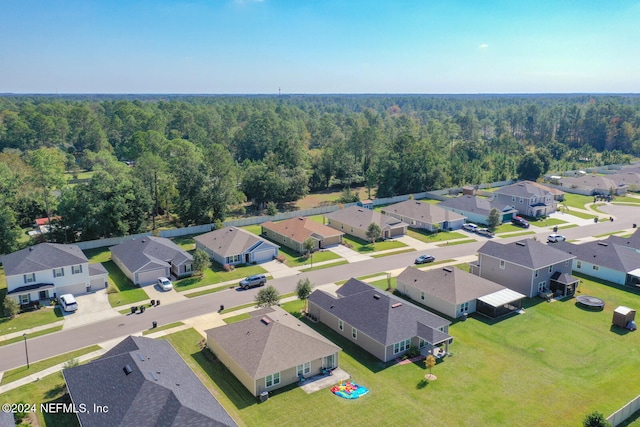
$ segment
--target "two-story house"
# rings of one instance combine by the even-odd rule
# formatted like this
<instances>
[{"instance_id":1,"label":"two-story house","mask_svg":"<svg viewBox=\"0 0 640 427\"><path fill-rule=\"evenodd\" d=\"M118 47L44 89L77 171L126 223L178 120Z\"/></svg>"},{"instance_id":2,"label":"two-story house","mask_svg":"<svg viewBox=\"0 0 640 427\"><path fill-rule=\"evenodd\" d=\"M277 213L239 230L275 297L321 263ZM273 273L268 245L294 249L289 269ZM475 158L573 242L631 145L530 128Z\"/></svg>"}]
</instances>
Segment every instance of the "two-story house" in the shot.
<instances>
[{"instance_id":1,"label":"two-story house","mask_svg":"<svg viewBox=\"0 0 640 427\"><path fill-rule=\"evenodd\" d=\"M537 241L532 239L525 239L513 243L503 244L488 240L478 251L478 262L471 265L470 272L481 277L500 284L506 287L529 297L533 297L541 293L553 292L559 296L574 295L578 281L572 274L572 261L576 256Z\"/></svg>"},{"instance_id":2,"label":"two-story house","mask_svg":"<svg viewBox=\"0 0 640 427\"><path fill-rule=\"evenodd\" d=\"M70 245L47 243L43 243L3 256L2 261L4 266L7 285L7 296L14 298L22 305L41 300L65 294L77 294L107 287L108 272L101 264L89 264L88 259L77 245Z\"/></svg>"},{"instance_id":3,"label":"two-story house","mask_svg":"<svg viewBox=\"0 0 640 427\"><path fill-rule=\"evenodd\" d=\"M553 192L548 188L539 184L528 181L524 181L502 187L497 190L493 193L493 200L499 201L516 209L520 215L525 215L531 217L537 217L546 216L556 211L557 203Z\"/></svg>"}]
</instances>

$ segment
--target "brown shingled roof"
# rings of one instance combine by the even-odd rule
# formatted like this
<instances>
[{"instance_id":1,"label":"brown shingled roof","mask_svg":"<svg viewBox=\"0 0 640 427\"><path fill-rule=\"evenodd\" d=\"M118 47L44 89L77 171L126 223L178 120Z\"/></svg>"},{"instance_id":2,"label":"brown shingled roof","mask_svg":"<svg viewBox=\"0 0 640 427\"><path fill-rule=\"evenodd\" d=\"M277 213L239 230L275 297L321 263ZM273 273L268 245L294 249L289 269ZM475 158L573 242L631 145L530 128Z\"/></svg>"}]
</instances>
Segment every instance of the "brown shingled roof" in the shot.
<instances>
[{"instance_id":1,"label":"brown shingled roof","mask_svg":"<svg viewBox=\"0 0 640 427\"><path fill-rule=\"evenodd\" d=\"M314 234L318 235L322 238L326 238L345 234L341 232L305 217L297 217L275 223L270 221L262 224L263 228L270 230L287 237L294 241L302 243Z\"/></svg>"}]
</instances>

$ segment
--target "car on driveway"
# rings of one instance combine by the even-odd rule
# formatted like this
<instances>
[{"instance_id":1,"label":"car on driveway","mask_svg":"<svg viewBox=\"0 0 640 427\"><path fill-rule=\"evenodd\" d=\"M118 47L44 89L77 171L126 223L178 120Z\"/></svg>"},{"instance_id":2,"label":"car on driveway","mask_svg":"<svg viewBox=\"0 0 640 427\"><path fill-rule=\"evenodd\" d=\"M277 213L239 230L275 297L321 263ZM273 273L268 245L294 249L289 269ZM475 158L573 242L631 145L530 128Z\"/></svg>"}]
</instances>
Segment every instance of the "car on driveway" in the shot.
<instances>
[{"instance_id":1,"label":"car on driveway","mask_svg":"<svg viewBox=\"0 0 640 427\"><path fill-rule=\"evenodd\" d=\"M519 216L516 216L512 218L512 224L523 228L529 228L530 225L528 221L523 218Z\"/></svg>"},{"instance_id":2,"label":"car on driveway","mask_svg":"<svg viewBox=\"0 0 640 427\"><path fill-rule=\"evenodd\" d=\"M464 224L463 224L462 228L470 232L475 232L478 230L478 226L476 224L470 223L466 223Z\"/></svg>"},{"instance_id":3,"label":"car on driveway","mask_svg":"<svg viewBox=\"0 0 640 427\"><path fill-rule=\"evenodd\" d=\"M246 277L245 279L241 280L239 284L241 288L246 290L253 287L264 286L266 282L266 276L262 274L257 274L259 275L254 275Z\"/></svg>"},{"instance_id":4,"label":"car on driveway","mask_svg":"<svg viewBox=\"0 0 640 427\"><path fill-rule=\"evenodd\" d=\"M164 291L169 291L173 289L173 287L172 283L168 278L164 277L160 277L157 281L158 286Z\"/></svg>"},{"instance_id":5,"label":"car on driveway","mask_svg":"<svg viewBox=\"0 0 640 427\"><path fill-rule=\"evenodd\" d=\"M548 236L547 242L549 243L553 243L563 241L567 240L566 239L566 237L564 235L556 234L552 234Z\"/></svg>"},{"instance_id":6,"label":"car on driveway","mask_svg":"<svg viewBox=\"0 0 640 427\"><path fill-rule=\"evenodd\" d=\"M62 308L65 312L74 312L78 309L78 305L73 295L71 294L64 294L59 297L59 301Z\"/></svg>"},{"instance_id":7,"label":"car on driveway","mask_svg":"<svg viewBox=\"0 0 640 427\"><path fill-rule=\"evenodd\" d=\"M491 231L487 228L480 228L479 230L478 228L477 234L482 235L488 237L494 237L495 235L495 233Z\"/></svg>"},{"instance_id":8,"label":"car on driveway","mask_svg":"<svg viewBox=\"0 0 640 427\"><path fill-rule=\"evenodd\" d=\"M435 261L435 257L431 255L425 254L420 256L415 259L415 264L420 264L429 263Z\"/></svg>"}]
</instances>

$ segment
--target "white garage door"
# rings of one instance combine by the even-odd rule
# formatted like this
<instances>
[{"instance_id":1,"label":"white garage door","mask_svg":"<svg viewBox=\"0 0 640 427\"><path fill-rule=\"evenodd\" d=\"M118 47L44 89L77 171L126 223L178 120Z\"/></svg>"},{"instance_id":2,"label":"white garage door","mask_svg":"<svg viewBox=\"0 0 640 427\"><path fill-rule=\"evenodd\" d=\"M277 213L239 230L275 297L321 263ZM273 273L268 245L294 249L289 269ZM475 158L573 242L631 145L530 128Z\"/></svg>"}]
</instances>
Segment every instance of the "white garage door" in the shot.
<instances>
[{"instance_id":1,"label":"white garage door","mask_svg":"<svg viewBox=\"0 0 640 427\"><path fill-rule=\"evenodd\" d=\"M159 277L166 276L166 273L165 269L157 269L154 270L143 272L138 273L138 283L141 285L145 285L155 283Z\"/></svg>"},{"instance_id":2,"label":"white garage door","mask_svg":"<svg viewBox=\"0 0 640 427\"><path fill-rule=\"evenodd\" d=\"M265 250L257 252L254 253L254 261L257 263L265 262L270 261L273 259L274 253L275 253L273 249L269 249L271 250Z\"/></svg>"}]
</instances>

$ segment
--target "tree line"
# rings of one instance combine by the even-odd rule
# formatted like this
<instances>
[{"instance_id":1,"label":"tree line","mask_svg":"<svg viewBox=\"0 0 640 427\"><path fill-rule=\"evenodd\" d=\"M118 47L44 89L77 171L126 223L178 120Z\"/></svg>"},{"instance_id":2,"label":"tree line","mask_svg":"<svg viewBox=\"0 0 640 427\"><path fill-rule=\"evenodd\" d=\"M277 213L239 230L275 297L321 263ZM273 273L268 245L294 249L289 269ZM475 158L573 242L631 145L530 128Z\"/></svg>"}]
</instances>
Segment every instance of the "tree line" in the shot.
<instances>
[{"instance_id":1,"label":"tree line","mask_svg":"<svg viewBox=\"0 0 640 427\"><path fill-rule=\"evenodd\" d=\"M202 224L226 219L231 209L260 209L293 202L311 192L335 187L347 190L354 185L364 185L381 197L519 177L533 179L550 170L563 170L610 163L623 163L640 154L640 97L631 96L380 96L368 95L320 96L56 96L3 96L0 103L0 254L16 249L19 228L29 226L38 216L60 217L48 238L68 242L129 234L150 230L159 214L173 219L180 225ZM68 186L64 172L81 177L80 171L93 171L90 178Z\"/></svg>"}]
</instances>

